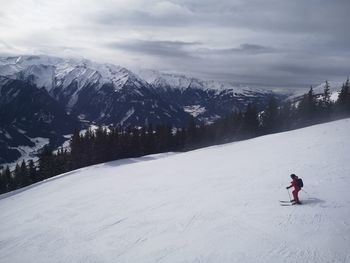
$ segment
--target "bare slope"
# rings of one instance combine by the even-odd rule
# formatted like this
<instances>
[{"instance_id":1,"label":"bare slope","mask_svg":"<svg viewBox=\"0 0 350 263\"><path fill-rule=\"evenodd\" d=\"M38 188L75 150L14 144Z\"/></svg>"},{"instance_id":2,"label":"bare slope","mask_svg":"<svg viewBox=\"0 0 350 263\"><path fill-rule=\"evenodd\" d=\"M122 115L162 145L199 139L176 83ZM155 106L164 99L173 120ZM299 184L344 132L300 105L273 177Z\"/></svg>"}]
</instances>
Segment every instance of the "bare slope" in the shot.
<instances>
[{"instance_id":1,"label":"bare slope","mask_svg":"<svg viewBox=\"0 0 350 263\"><path fill-rule=\"evenodd\" d=\"M350 119L330 123L220 146L207 148L182 154L149 156L137 159L118 161L81 169L0 200L0 262L305 262L350 262L350 134ZM306 193L301 193L302 206L281 207L278 199L289 199L285 187L290 182L289 173L295 173L304 179Z\"/></svg>"}]
</instances>

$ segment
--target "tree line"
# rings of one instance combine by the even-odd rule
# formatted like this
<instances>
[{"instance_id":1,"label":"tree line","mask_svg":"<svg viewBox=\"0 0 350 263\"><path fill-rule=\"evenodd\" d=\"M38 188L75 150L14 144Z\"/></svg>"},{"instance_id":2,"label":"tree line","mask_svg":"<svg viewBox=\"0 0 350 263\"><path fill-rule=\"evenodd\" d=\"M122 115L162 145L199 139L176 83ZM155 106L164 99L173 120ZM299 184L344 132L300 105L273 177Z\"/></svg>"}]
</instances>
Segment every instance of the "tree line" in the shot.
<instances>
[{"instance_id":1,"label":"tree line","mask_svg":"<svg viewBox=\"0 0 350 263\"><path fill-rule=\"evenodd\" d=\"M153 126L123 129L115 127L104 128L100 127L94 131L90 129L83 133L75 131L71 138L69 149L60 148L54 153L50 146L45 146L40 154L36 163L31 160L17 164L14 170L10 171L9 167L4 168L0 174L0 193L8 192L43 180L68 171L95 164L126 158L139 157L145 155L173 151L186 151L207 146L252 138L257 136L294 129L350 116L350 84L348 78L342 87L336 102L332 102L330 95L330 88L327 81L322 95L315 95L312 86L309 92L296 101L279 102L275 97L271 97L267 106L264 110L259 112L254 104L248 104L244 111L237 111L224 118L220 119L209 125L199 125L194 118L190 119L187 128L176 129L168 125Z\"/></svg>"}]
</instances>

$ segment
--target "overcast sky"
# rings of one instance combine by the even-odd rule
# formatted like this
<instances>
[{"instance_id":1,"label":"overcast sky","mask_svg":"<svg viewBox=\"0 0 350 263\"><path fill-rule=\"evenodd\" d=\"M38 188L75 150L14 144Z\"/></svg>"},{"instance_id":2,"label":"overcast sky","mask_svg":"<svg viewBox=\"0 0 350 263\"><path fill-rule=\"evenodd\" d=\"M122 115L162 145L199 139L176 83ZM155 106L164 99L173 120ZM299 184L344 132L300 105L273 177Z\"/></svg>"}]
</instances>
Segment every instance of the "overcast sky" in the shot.
<instances>
[{"instance_id":1,"label":"overcast sky","mask_svg":"<svg viewBox=\"0 0 350 263\"><path fill-rule=\"evenodd\" d=\"M141 0L61 0L57 1L41 0L0 0L0 54L44 54L60 56L83 57L101 62L110 62L130 68L147 68L189 75L207 79L217 79L267 87L305 87L328 80L344 81L350 73L350 0L179 0L175 1Z\"/></svg>"}]
</instances>

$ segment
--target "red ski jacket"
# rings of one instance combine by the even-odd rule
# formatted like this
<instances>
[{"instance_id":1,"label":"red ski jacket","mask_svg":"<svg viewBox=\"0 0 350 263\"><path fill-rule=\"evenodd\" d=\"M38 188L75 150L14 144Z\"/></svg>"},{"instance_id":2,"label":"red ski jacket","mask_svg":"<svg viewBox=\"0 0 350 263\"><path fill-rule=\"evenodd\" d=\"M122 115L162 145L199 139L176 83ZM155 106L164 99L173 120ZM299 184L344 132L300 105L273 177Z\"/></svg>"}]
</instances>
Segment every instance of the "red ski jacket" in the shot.
<instances>
[{"instance_id":1,"label":"red ski jacket","mask_svg":"<svg viewBox=\"0 0 350 263\"><path fill-rule=\"evenodd\" d=\"M298 184L298 177L295 177L291 183L291 186L293 186L295 190L300 190L301 189Z\"/></svg>"}]
</instances>

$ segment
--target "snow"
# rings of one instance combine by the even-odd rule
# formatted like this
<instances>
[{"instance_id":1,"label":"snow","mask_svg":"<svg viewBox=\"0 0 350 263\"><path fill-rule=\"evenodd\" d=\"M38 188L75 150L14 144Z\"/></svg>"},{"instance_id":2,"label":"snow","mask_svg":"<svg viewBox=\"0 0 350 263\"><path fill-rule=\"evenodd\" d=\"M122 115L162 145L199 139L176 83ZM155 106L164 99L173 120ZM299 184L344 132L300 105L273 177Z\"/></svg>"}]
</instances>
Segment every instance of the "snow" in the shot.
<instances>
[{"instance_id":1,"label":"snow","mask_svg":"<svg viewBox=\"0 0 350 263\"><path fill-rule=\"evenodd\" d=\"M17 131L22 134L26 134L26 131L25 131L21 129L17 128Z\"/></svg>"},{"instance_id":2,"label":"snow","mask_svg":"<svg viewBox=\"0 0 350 263\"><path fill-rule=\"evenodd\" d=\"M189 113L194 117L196 117L206 112L206 108L204 107L199 106L201 105L188 105L190 106L185 106L184 109L185 112Z\"/></svg>"},{"instance_id":3,"label":"snow","mask_svg":"<svg viewBox=\"0 0 350 263\"><path fill-rule=\"evenodd\" d=\"M174 74L166 73L154 70L146 69L142 69L138 68L140 69L135 69L136 74L155 87L155 88L170 89L183 91L189 88L194 88L198 89L214 91L217 93L228 90L234 93L255 96L251 93L261 92L259 93L271 93L271 91L264 89L253 88L246 85L236 84L229 82L209 80L204 80L200 79L179 74Z\"/></svg>"},{"instance_id":4,"label":"snow","mask_svg":"<svg viewBox=\"0 0 350 263\"><path fill-rule=\"evenodd\" d=\"M68 134L63 136L66 140L62 143L60 147L59 146L56 150L52 151L56 154L57 154L58 150L63 148L65 150L70 151L70 145L71 137L74 135L72 134ZM86 131L87 130L84 130L84 134Z\"/></svg>"},{"instance_id":5,"label":"snow","mask_svg":"<svg viewBox=\"0 0 350 263\"><path fill-rule=\"evenodd\" d=\"M349 137L350 119L346 119L293 131L265 136L245 141L205 148L185 153L152 155L140 158L121 160L76 170L48 180L24 191L1 196L0 205L0 262L37 262L107 262L314 262L350 262L350 176L350 142ZM285 187L289 185L291 172L303 178L305 186L300 195L303 206L280 206L278 200L289 199Z\"/></svg>"},{"instance_id":6,"label":"snow","mask_svg":"<svg viewBox=\"0 0 350 263\"><path fill-rule=\"evenodd\" d=\"M8 165L11 170L14 169L17 163L20 164L23 160L26 162L31 159L35 162L35 161L39 160L38 159L37 155L39 150L43 148L45 145L49 144L49 139L47 138L39 137L31 138L27 137L35 144L33 147L21 145L17 147L10 147L10 148L19 150L21 154L21 157L15 161L16 162L5 164Z\"/></svg>"},{"instance_id":7,"label":"snow","mask_svg":"<svg viewBox=\"0 0 350 263\"><path fill-rule=\"evenodd\" d=\"M12 139L11 135L5 130L4 132L4 130L0 130L1 133L5 133L4 134L7 139Z\"/></svg>"},{"instance_id":8,"label":"snow","mask_svg":"<svg viewBox=\"0 0 350 263\"><path fill-rule=\"evenodd\" d=\"M337 101L339 96L339 92L337 91L333 91L335 92L331 93L330 99L332 102L336 102Z\"/></svg>"},{"instance_id":9,"label":"snow","mask_svg":"<svg viewBox=\"0 0 350 263\"><path fill-rule=\"evenodd\" d=\"M119 123L121 125L123 125L125 121L129 119L135 112L135 110L133 106L132 108L128 110L123 118Z\"/></svg>"},{"instance_id":10,"label":"snow","mask_svg":"<svg viewBox=\"0 0 350 263\"><path fill-rule=\"evenodd\" d=\"M212 124L217 120L221 118L219 115L216 114L209 117L203 118L200 119L207 125L211 125Z\"/></svg>"},{"instance_id":11,"label":"snow","mask_svg":"<svg viewBox=\"0 0 350 263\"><path fill-rule=\"evenodd\" d=\"M46 87L47 90L51 90L53 88L54 78L54 72L55 68L53 66L39 65L30 65L22 73L23 78L28 78L31 74L35 77L34 81L39 88L44 87Z\"/></svg>"},{"instance_id":12,"label":"snow","mask_svg":"<svg viewBox=\"0 0 350 263\"><path fill-rule=\"evenodd\" d=\"M69 111L76 103L79 93L85 87L95 88L97 91L105 84L113 84L115 92L120 91L126 85L129 80L133 83L134 91L137 95L144 96L138 89L150 85L157 89L168 89L184 91L189 88L201 89L207 91L213 91L217 93L224 91L230 91L234 94L238 94L254 96L256 92L263 93L271 93L271 91L249 87L246 85L237 84L226 82L207 80L203 80L185 75L165 73L154 70L140 69L136 69L136 74L125 68L116 65L99 63L84 59L70 58L60 58L42 55L40 56L2 57L0 57L0 74L12 78L14 78L34 76L33 82L40 87L44 87L50 92L53 88L58 87L65 93L66 89L73 83L77 84L77 88L73 94L70 94L70 100L67 106Z\"/></svg>"},{"instance_id":13,"label":"snow","mask_svg":"<svg viewBox=\"0 0 350 263\"><path fill-rule=\"evenodd\" d=\"M85 134L89 128L92 132L96 132L100 127L105 130L106 130L108 134L111 131L109 126L105 125L101 125L99 126L94 124L90 124L88 128L86 129L84 129L80 130L79 134L81 135L85 135ZM65 138L70 138L69 135L66 135Z\"/></svg>"},{"instance_id":14,"label":"snow","mask_svg":"<svg viewBox=\"0 0 350 263\"><path fill-rule=\"evenodd\" d=\"M330 96L331 101L335 102L338 98L339 93L343 84L343 82L335 81L331 81L327 82L329 83L330 92L331 98ZM308 88L304 89L297 89L293 91L290 92L293 94L288 97L289 100L293 100L299 97L301 97L309 92L310 88L309 86ZM314 94L319 96L323 94L324 92L325 82L322 83L314 87L313 86L313 90Z\"/></svg>"},{"instance_id":15,"label":"snow","mask_svg":"<svg viewBox=\"0 0 350 263\"><path fill-rule=\"evenodd\" d=\"M1 57L0 58L0 75L6 76L10 78L27 78L34 75L33 82L40 87L45 87L49 92L55 87L60 87L64 90L73 83L77 83L77 90L72 94L68 105L68 109L72 108L77 101L78 95L81 89L90 85L98 90L105 84L112 83L114 87L115 91L117 91L124 87L129 78L132 78L135 85L139 87L147 85L145 81L139 78L129 70L119 66L111 64L96 63L85 59L63 58L42 55L38 56Z\"/></svg>"}]
</instances>

